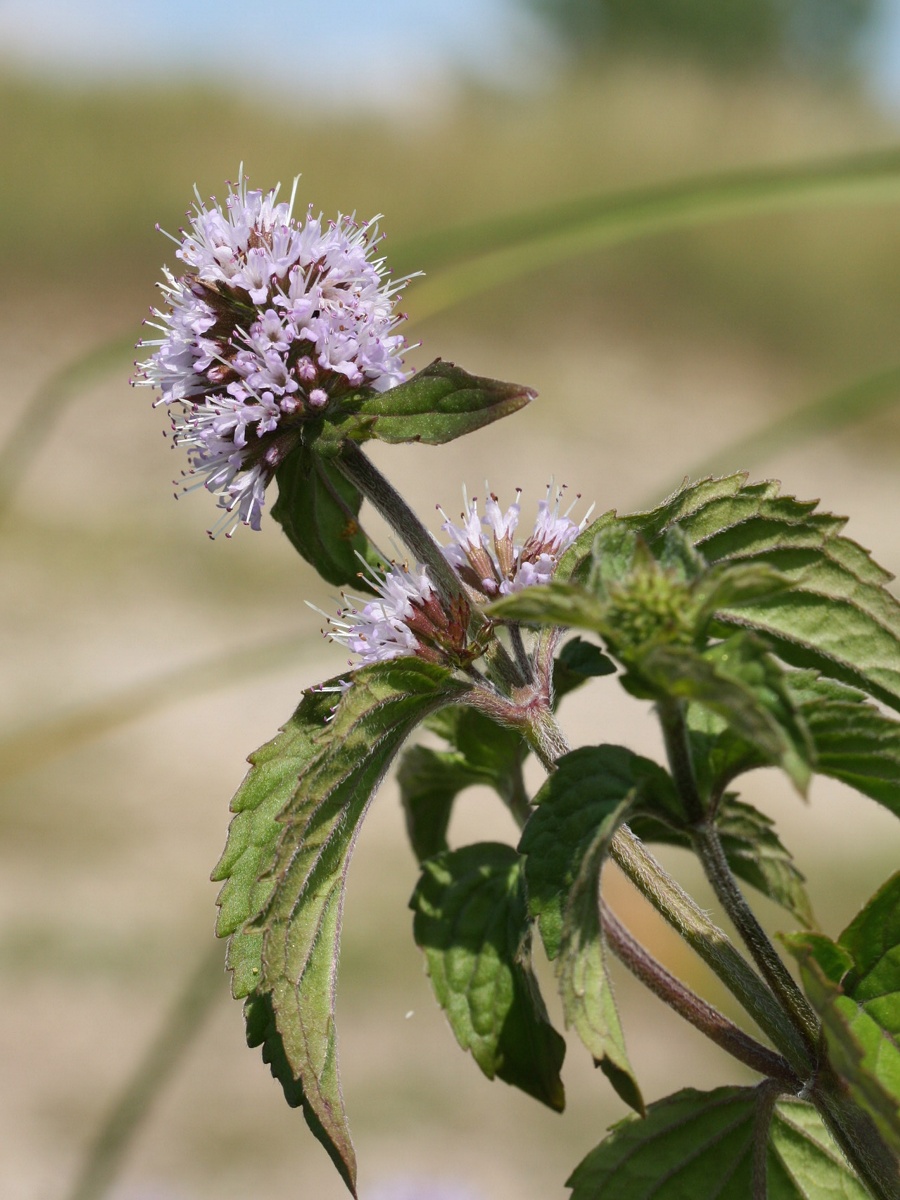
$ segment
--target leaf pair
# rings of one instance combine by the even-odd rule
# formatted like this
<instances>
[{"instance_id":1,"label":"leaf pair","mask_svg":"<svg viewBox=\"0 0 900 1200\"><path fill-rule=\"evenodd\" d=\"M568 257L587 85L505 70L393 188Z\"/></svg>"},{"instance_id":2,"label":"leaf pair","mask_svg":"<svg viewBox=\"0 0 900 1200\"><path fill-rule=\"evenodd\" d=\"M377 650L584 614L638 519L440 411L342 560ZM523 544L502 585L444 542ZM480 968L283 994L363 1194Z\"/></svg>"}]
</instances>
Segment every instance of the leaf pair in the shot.
<instances>
[{"instance_id":1,"label":"leaf pair","mask_svg":"<svg viewBox=\"0 0 900 1200\"><path fill-rule=\"evenodd\" d=\"M350 856L372 796L400 745L418 723L442 705L458 702L469 686L454 680L446 669L415 659L400 659L357 670L332 711L341 680L308 694L279 735L251 758L252 767L231 806L235 812L226 848L212 878L225 881L219 896L218 936L230 936L228 959L235 997L247 997L245 1011L249 1044L259 1045L292 1106L301 1104L311 1128L326 1148L352 1192L355 1187L355 1160L339 1083L334 1015L335 987L345 883Z\"/></svg>"},{"instance_id":2,"label":"leaf pair","mask_svg":"<svg viewBox=\"0 0 900 1200\"><path fill-rule=\"evenodd\" d=\"M340 586L349 583L368 588L364 575L360 580L360 562L375 563L381 559L357 522L362 499L359 489L341 473L341 448L346 441L358 443L373 439L390 443L419 442L431 445L443 444L518 410L535 396L530 388L473 376L451 363L437 360L404 383L379 394L368 389L348 394L321 420L304 427L304 438L275 470L279 496L271 511L295 548L330 583Z\"/></svg>"}]
</instances>

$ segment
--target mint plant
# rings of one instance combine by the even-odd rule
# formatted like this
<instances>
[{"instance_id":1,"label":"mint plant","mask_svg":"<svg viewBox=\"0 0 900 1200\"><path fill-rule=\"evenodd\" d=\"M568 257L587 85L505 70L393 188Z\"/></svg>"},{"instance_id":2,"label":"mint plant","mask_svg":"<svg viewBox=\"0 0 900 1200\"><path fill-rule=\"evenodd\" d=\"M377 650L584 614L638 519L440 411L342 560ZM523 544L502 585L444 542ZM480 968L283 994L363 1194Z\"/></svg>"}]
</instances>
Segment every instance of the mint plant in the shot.
<instances>
[{"instance_id":1,"label":"mint plant","mask_svg":"<svg viewBox=\"0 0 900 1200\"><path fill-rule=\"evenodd\" d=\"M433 989L458 1041L489 1079L497 1077L559 1111L565 1043L549 1018L532 964L537 943L554 968L565 1021L633 1115L615 1126L569 1177L573 1200L900 1197L900 873L891 877L834 940L816 928L802 877L771 821L737 795L736 780L756 767L780 767L802 795L815 772L840 779L900 816L900 647L900 605L886 588L891 576L843 532L845 521L739 474L687 484L648 513L591 517L550 489L527 536L519 536L520 496L505 512L496 496L466 501L460 526L445 516L441 544L361 449L366 441L445 443L528 405L530 388L476 377L440 359L414 376L405 371L394 306L401 287L374 256L375 224L293 218L291 204L248 188L242 176L222 208L200 201L176 251L188 272L165 277L160 339L142 367L143 381L160 388L192 477L218 497L228 535L240 522L259 529L269 484L279 489L272 513L298 552L330 583L357 589L327 629L353 657L348 669L309 689L276 737L252 755L214 879L221 881L218 922L235 997L243 1000L248 1035L355 1195L356 1166L338 1068L334 1006L344 889L352 851L379 783L396 759L410 842L422 872L409 905ZM757 1086L680 1091L648 1107L631 1066L607 968L610 953L676 1012L761 1078ZM748 1015L745 1030L672 975L624 926L601 894L603 867L610 858L726 986ZM568 746L556 709L565 694L612 674L627 692L652 706L662 730L666 762L656 763L620 745ZM471 783L488 784L522 827L519 843L450 847L446 834L456 796ZM653 842L691 849L744 944L739 949L650 853ZM793 928L775 946L756 918L746 887L780 904ZM409 558L394 562L364 531L364 500L386 519ZM532 796L522 767L530 754L547 773ZM419 728L428 728L442 748L409 743Z\"/></svg>"}]
</instances>

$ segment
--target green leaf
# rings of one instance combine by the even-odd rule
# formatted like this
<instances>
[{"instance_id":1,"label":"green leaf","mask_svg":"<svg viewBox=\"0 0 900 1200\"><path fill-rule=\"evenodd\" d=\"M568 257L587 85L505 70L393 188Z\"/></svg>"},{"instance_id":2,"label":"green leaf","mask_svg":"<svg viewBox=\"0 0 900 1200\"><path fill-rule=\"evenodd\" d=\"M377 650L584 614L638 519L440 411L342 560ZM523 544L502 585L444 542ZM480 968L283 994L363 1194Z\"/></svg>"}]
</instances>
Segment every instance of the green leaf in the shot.
<instances>
[{"instance_id":1,"label":"green leaf","mask_svg":"<svg viewBox=\"0 0 900 1200\"><path fill-rule=\"evenodd\" d=\"M511 847L495 843L479 843L437 856L422 864L422 875L409 905L414 909L414 937L423 950L434 992L462 1049L469 1051L488 1079L500 1078L560 1112L564 1106L564 1090L559 1074L566 1045L549 1023L530 964L530 930L523 893L521 860Z\"/></svg>"},{"instance_id":2,"label":"green leaf","mask_svg":"<svg viewBox=\"0 0 900 1200\"><path fill-rule=\"evenodd\" d=\"M688 1088L650 1106L646 1120L628 1118L612 1127L610 1135L587 1155L566 1183L573 1191L571 1200L716 1200L746 1200L762 1194L769 1200L867 1200L868 1193L848 1167L812 1106L786 1099L773 1106L765 1085L758 1088L724 1087L705 1093ZM768 1139L765 1154L754 1155L757 1138Z\"/></svg>"},{"instance_id":3,"label":"green leaf","mask_svg":"<svg viewBox=\"0 0 900 1200\"><path fill-rule=\"evenodd\" d=\"M422 442L431 445L442 444L474 431L524 407L537 394L531 389L515 384L474 376L454 364L438 359L405 382L381 393L368 392L350 397L342 406L342 415L324 427L322 436L329 441L349 438L358 442L373 438L390 443Z\"/></svg>"},{"instance_id":4,"label":"green leaf","mask_svg":"<svg viewBox=\"0 0 900 1200\"><path fill-rule=\"evenodd\" d=\"M277 1031L292 1077L302 1085L304 1107L352 1192L355 1186L355 1160L339 1085L334 1010L335 979L346 873L353 845L374 792L401 743L424 717L442 704L458 702L468 686L453 679L447 670L412 657L366 666L355 673L332 718L318 736L316 752L304 768L288 802L278 816L283 830L262 881L271 890L264 907L246 928L263 935L262 959L257 992L270 994Z\"/></svg>"},{"instance_id":5,"label":"green leaf","mask_svg":"<svg viewBox=\"0 0 900 1200\"><path fill-rule=\"evenodd\" d=\"M596 646L576 636L564 645L554 661L553 676L554 699L557 703L566 695L584 684L591 678L614 674L616 670L615 663Z\"/></svg>"},{"instance_id":6,"label":"green leaf","mask_svg":"<svg viewBox=\"0 0 900 1200\"><path fill-rule=\"evenodd\" d=\"M332 691L314 690L306 693L294 714L274 739L249 756L251 768L231 803L231 811L236 814L230 824L226 847L210 878L215 882L225 881L218 895L217 937L231 937L225 962L232 973L232 993L239 999L253 992L259 981L262 951L262 934L245 926L263 907L271 894L273 880L263 876L273 859L282 828L277 819L294 794L300 774L318 751L317 740L325 729L336 699ZM337 683L332 679L324 689Z\"/></svg>"},{"instance_id":7,"label":"green leaf","mask_svg":"<svg viewBox=\"0 0 900 1200\"><path fill-rule=\"evenodd\" d=\"M880 803L900 817L900 724L866 701L863 693L830 680L819 678L812 672L792 672L785 676L785 683L799 709L814 745L817 772L838 779Z\"/></svg>"},{"instance_id":8,"label":"green leaf","mask_svg":"<svg viewBox=\"0 0 900 1200\"><path fill-rule=\"evenodd\" d=\"M636 658L635 671L641 683L648 681L655 693L703 706L724 720L730 733L756 750L764 763L781 766L803 795L808 785L814 754L809 734L784 682L785 672L757 637L738 633L702 653L689 646L658 644Z\"/></svg>"},{"instance_id":9,"label":"green leaf","mask_svg":"<svg viewBox=\"0 0 900 1200\"><path fill-rule=\"evenodd\" d=\"M846 1084L853 1099L872 1119L886 1145L896 1155L900 1155L900 1049L894 1039L853 992L854 985L859 986L861 979L852 964L840 983L841 974L854 959L847 947L833 943L822 935L795 934L782 940L799 961L804 990L820 1017L830 1064ZM869 954L871 950L869 923L882 909L877 905L864 917L849 938L864 939ZM890 977L897 969L889 960L886 973ZM896 1017L896 1008L889 1000L887 1006ZM875 996L875 1010L882 998Z\"/></svg>"},{"instance_id":10,"label":"green leaf","mask_svg":"<svg viewBox=\"0 0 900 1200\"><path fill-rule=\"evenodd\" d=\"M410 842L419 863L447 849L446 834L455 798L465 787L493 781L471 765L459 751L438 751L422 746L413 746L404 752L397 774Z\"/></svg>"},{"instance_id":11,"label":"green leaf","mask_svg":"<svg viewBox=\"0 0 900 1200\"><path fill-rule=\"evenodd\" d=\"M900 1044L900 871L879 889L840 936L839 942L853 957L853 966L843 983L844 990L865 1008L867 1013Z\"/></svg>"},{"instance_id":12,"label":"green leaf","mask_svg":"<svg viewBox=\"0 0 900 1200\"><path fill-rule=\"evenodd\" d=\"M623 518L658 551L668 526L677 522L710 564L722 562L763 565L780 573L792 586L788 592L736 606L724 605L716 614L722 630L742 626L763 633L780 656L796 667L811 667L825 675L856 686L894 708L900 708L900 605L884 586L893 577L875 563L861 547L841 534L846 519L815 511L815 504L780 495L776 483L747 484L744 474L703 481L680 490L654 511Z\"/></svg>"},{"instance_id":13,"label":"green leaf","mask_svg":"<svg viewBox=\"0 0 900 1200\"><path fill-rule=\"evenodd\" d=\"M630 805L626 799L600 825L584 855L569 892L563 916L562 930L556 967L566 1024L574 1029L623 1101L643 1115L645 1111L643 1099L629 1062L618 1012L606 963L606 949L602 935L600 909L600 875L610 841Z\"/></svg>"},{"instance_id":14,"label":"green leaf","mask_svg":"<svg viewBox=\"0 0 900 1200\"><path fill-rule=\"evenodd\" d=\"M485 614L497 621L517 621L535 624L582 628L603 634L608 631L607 605L580 586L555 579L547 584L535 585L502 597L486 607Z\"/></svg>"},{"instance_id":15,"label":"green leaf","mask_svg":"<svg viewBox=\"0 0 900 1200\"><path fill-rule=\"evenodd\" d=\"M622 1032L604 959L599 926L599 877L606 846L629 807L649 797L664 806L677 805L671 780L658 765L618 746L584 747L562 757L534 800L538 806L525 827L519 849L526 857L525 871L531 915L536 918L549 959L554 960L567 1022L573 1025L622 1098L640 1110L642 1103L626 1054Z\"/></svg>"},{"instance_id":16,"label":"green leaf","mask_svg":"<svg viewBox=\"0 0 900 1200\"><path fill-rule=\"evenodd\" d=\"M327 582L339 586L351 583L358 589L372 591L362 568L365 563L377 564L380 560L357 521L362 501L361 495L354 485L317 453L303 444L294 449L277 469L278 497L270 513L281 525L291 543L304 559L310 563Z\"/></svg>"},{"instance_id":17,"label":"green leaf","mask_svg":"<svg viewBox=\"0 0 900 1200\"><path fill-rule=\"evenodd\" d=\"M794 865L792 857L778 838L772 820L752 806L739 800L732 794L726 793L716 811L715 821L729 865L735 874L792 914L807 928L815 924L802 874ZM655 817L641 812L628 819L633 832L644 841L657 842L691 848L691 835Z\"/></svg>"}]
</instances>

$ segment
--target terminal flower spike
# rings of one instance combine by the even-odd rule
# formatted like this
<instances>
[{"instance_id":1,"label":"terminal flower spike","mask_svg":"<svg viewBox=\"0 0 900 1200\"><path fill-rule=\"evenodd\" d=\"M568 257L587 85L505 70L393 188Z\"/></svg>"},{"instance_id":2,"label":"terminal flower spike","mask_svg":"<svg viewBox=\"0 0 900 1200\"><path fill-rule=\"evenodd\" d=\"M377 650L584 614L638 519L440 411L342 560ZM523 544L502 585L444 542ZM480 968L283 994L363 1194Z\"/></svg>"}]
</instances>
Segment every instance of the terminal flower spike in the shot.
<instances>
[{"instance_id":1,"label":"terminal flower spike","mask_svg":"<svg viewBox=\"0 0 900 1200\"><path fill-rule=\"evenodd\" d=\"M151 312L161 337L139 343L154 350L139 366L138 382L160 389L158 403L170 408L175 444L186 448L189 464L185 489L201 484L217 496L225 515L219 525L231 533L239 522L258 529L267 486L280 464L299 441L304 423L326 414L333 404L355 388L383 392L408 378L402 361L405 339L395 331L402 318L394 307L406 280L393 281L376 249L381 241L376 218L363 223L345 214L328 223L310 209L302 221L293 215L296 181L289 201L278 201L278 187L266 193L250 189L242 170L222 205L197 199L187 227L175 241L184 272L177 276L167 269L161 287L167 304Z\"/></svg>"}]
</instances>

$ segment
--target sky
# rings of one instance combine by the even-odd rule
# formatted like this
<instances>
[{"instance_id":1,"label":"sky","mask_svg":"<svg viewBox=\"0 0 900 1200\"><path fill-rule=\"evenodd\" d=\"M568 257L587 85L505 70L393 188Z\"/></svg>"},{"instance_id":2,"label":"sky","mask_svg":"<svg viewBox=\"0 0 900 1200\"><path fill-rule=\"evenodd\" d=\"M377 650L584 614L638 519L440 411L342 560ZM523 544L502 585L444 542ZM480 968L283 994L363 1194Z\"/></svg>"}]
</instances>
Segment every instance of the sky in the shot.
<instances>
[{"instance_id":1,"label":"sky","mask_svg":"<svg viewBox=\"0 0 900 1200\"><path fill-rule=\"evenodd\" d=\"M460 67L477 78L494 78L511 87L525 75L539 33L513 0L229 0L156 0L142 4L105 0L0 0L0 56L22 68L50 74L64 83L84 79L183 78L188 74L227 81L265 98L301 91L319 98L322 104L349 107L364 100L385 108L400 107L405 96L433 92L438 99L449 88Z\"/></svg>"},{"instance_id":2,"label":"sky","mask_svg":"<svg viewBox=\"0 0 900 1200\"><path fill-rule=\"evenodd\" d=\"M459 71L509 87L525 87L551 74L559 61L536 25L513 0L251 0L155 0L139 3L117 0L0 0L0 57L24 70L36 71L64 83L82 80L184 79L186 75L228 82L267 101L301 93L325 107L352 108L361 104L402 113L408 101L438 105L452 96ZM886 106L900 113L900 0L881 0L881 18L867 46L871 90Z\"/></svg>"}]
</instances>

